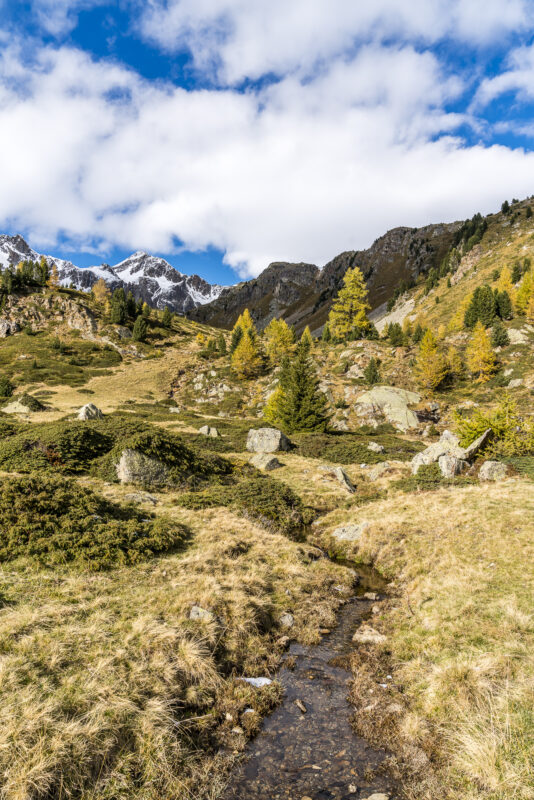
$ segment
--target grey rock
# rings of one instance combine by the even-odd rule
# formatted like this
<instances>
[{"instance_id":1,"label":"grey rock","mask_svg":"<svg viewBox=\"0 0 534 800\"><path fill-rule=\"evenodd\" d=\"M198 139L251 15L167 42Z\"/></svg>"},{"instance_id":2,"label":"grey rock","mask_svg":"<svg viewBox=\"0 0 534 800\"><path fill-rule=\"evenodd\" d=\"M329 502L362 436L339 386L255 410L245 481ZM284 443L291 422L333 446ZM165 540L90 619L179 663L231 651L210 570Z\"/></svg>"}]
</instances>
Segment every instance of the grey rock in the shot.
<instances>
[{"instance_id":1,"label":"grey rock","mask_svg":"<svg viewBox=\"0 0 534 800\"><path fill-rule=\"evenodd\" d=\"M369 625L363 624L356 632L351 641L364 644L383 644L386 640L387 637L377 631Z\"/></svg>"},{"instance_id":2,"label":"grey rock","mask_svg":"<svg viewBox=\"0 0 534 800\"><path fill-rule=\"evenodd\" d=\"M370 442L367 448L369 451L381 454L385 452L385 447L382 445L378 443L374 442Z\"/></svg>"},{"instance_id":3,"label":"grey rock","mask_svg":"<svg viewBox=\"0 0 534 800\"><path fill-rule=\"evenodd\" d=\"M510 344L514 345L523 344L527 342L528 338L526 334L521 330L516 329L512 328L508 328L508 333Z\"/></svg>"},{"instance_id":4,"label":"grey rock","mask_svg":"<svg viewBox=\"0 0 534 800\"><path fill-rule=\"evenodd\" d=\"M423 451L415 455L411 462L412 472L415 476L421 466L438 462L444 456L452 457L460 461L467 461L473 457L488 439L491 432L486 432L475 442L467 449L459 447L459 438L454 434L447 430L442 433L439 441L430 445ZM444 462L444 469L449 469L453 462Z\"/></svg>"},{"instance_id":5,"label":"grey rock","mask_svg":"<svg viewBox=\"0 0 534 800\"><path fill-rule=\"evenodd\" d=\"M464 452L464 458L468 461L472 460L487 443L492 439L493 433L491 429L487 429L486 431L466 448Z\"/></svg>"},{"instance_id":6,"label":"grey rock","mask_svg":"<svg viewBox=\"0 0 534 800\"><path fill-rule=\"evenodd\" d=\"M282 465L275 456L273 456L267 453L255 453L250 459L249 463L253 466L263 471L271 471L282 467Z\"/></svg>"},{"instance_id":7,"label":"grey rock","mask_svg":"<svg viewBox=\"0 0 534 800\"><path fill-rule=\"evenodd\" d=\"M331 535L339 541L354 542L358 542L369 527L368 522L363 522L358 524L350 524L336 528Z\"/></svg>"},{"instance_id":8,"label":"grey rock","mask_svg":"<svg viewBox=\"0 0 534 800\"><path fill-rule=\"evenodd\" d=\"M132 338L132 331L128 328L124 326L119 325L115 327L115 330L120 339L124 340Z\"/></svg>"},{"instance_id":9,"label":"grey rock","mask_svg":"<svg viewBox=\"0 0 534 800\"><path fill-rule=\"evenodd\" d=\"M390 469L390 462L386 461L382 463L375 466L369 471L368 476L371 481L375 481Z\"/></svg>"},{"instance_id":10,"label":"grey rock","mask_svg":"<svg viewBox=\"0 0 534 800\"><path fill-rule=\"evenodd\" d=\"M376 408L398 429L404 431L418 427L419 423L417 415L408 408L410 404L418 403L421 399L419 394L395 387L387 386L376 386L357 397L356 407L363 407L362 411L369 407Z\"/></svg>"},{"instance_id":11,"label":"grey rock","mask_svg":"<svg viewBox=\"0 0 534 800\"><path fill-rule=\"evenodd\" d=\"M217 438L221 435L219 433L218 428L207 425L203 425L198 431L199 434L212 438Z\"/></svg>"},{"instance_id":12,"label":"grey rock","mask_svg":"<svg viewBox=\"0 0 534 800\"><path fill-rule=\"evenodd\" d=\"M31 412L30 408L22 402L18 400L14 400L5 406L1 409L3 413L10 414L27 414Z\"/></svg>"},{"instance_id":13,"label":"grey rock","mask_svg":"<svg viewBox=\"0 0 534 800\"><path fill-rule=\"evenodd\" d=\"M505 479L508 471L507 465L501 462L488 460L483 463L479 472L479 480L484 481L496 481Z\"/></svg>"},{"instance_id":14,"label":"grey rock","mask_svg":"<svg viewBox=\"0 0 534 800\"><path fill-rule=\"evenodd\" d=\"M518 388L524 385L524 380L520 378L516 378L516 379L511 380L508 385L508 388Z\"/></svg>"},{"instance_id":15,"label":"grey rock","mask_svg":"<svg viewBox=\"0 0 534 800\"><path fill-rule=\"evenodd\" d=\"M448 479L452 479L461 472L466 464L466 462L453 455L448 454L439 456L438 463L442 476Z\"/></svg>"},{"instance_id":16,"label":"grey rock","mask_svg":"<svg viewBox=\"0 0 534 800\"><path fill-rule=\"evenodd\" d=\"M288 628L293 627L294 623L294 619L293 615L287 612L283 612L280 618L279 622L281 627Z\"/></svg>"},{"instance_id":17,"label":"grey rock","mask_svg":"<svg viewBox=\"0 0 534 800\"><path fill-rule=\"evenodd\" d=\"M286 451L290 449L291 443L287 437L279 430L275 428L261 428L259 429L253 429L249 430L247 438L246 449L251 452L260 453L270 453L280 451Z\"/></svg>"},{"instance_id":18,"label":"grey rock","mask_svg":"<svg viewBox=\"0 0 534 800\"><path fill-rule=\"evenodd\" d=\"M136 503L150 503L153 505L157 505L158 499L152 495L148 493L144 492L136 492L125 495L124 499L129 502Z\"/></svg>"},{"instance_id":19,"label":"grey rock","mask_svg":"<svg viewBox=\"0 0 534 800\"><path fill-rule=\"evenodd\" d=\"M0 338L5 338L10 335L12 335L20 331L20 325L16 322L11 321L6 319L0 319Z\"/></svg>"},{"instance_id":20,"label":"grey rock","mask_svg":"<svg viewBox=\"0 0 534 800\"><path fill-rule=\"evenodd\" d=\"M211 611L204 609L198 605L194 605L191 609L189 615L189 620L199 620L203 622L208 622L212 621L216 618Z\"/></svg>"},{"instance_id":21,"label":"grey rock","mask_svg":"<svg viewBox=\"0 0 534 800\"><path fill-rule=\"evenodd\" d=\"M155 486L162 486L170 484L170 474L168 469L165 464L138 451L131 449L125 449L122 453L119 462L116 466L117 477L121 483L125 484L130 483L137 483L142 485Z\"/></svg>"},{"instance_id":22,"label":"grey rock","mask_svg":"<svg viewBox=\"0 0 534 800\"><path fill-rule=\"evenodd\" d=\"M104 415L100 409L96 407L93 403L88 403L81 408L76 416L80 420L102 419Z\"/></svg>"},{"instance_id":23,"label":"grey rock","mask_svg":"<svg viewBox=\"0 0 534 800\"><path fill-rule=\"evenodd\" d=\"M335 478L345 489L351 493L355 493L355 488L350 479L342 467L321 466L319 469Z\"/></svg>"}]
</instances>

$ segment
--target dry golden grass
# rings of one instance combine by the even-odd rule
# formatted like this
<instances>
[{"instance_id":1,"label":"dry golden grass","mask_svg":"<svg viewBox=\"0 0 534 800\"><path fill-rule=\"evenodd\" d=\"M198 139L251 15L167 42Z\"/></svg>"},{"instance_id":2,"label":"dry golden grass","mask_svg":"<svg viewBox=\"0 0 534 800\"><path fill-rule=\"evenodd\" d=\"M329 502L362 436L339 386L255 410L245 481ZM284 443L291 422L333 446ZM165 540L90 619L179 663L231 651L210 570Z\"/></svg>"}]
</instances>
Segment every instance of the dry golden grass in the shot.
<instances>
[{"instance_id":1,"label":"dry golden grass","mask_svg":"<svg viewBox=\"0 0 534 800\"><path fill-rule=\"evenodd\" d=\"M328 532L341 522L366 520L370 525L356 557L372 563L394 579L395 595L388 612L379 623L387 635L395 667L395 680L402 685L412 711L402 722L406 739L428 746L430 725L445 788L443 797L467 800L531 800L534 796L534 526L534 498L531 481L509 480L500 484L398 496L369 505L349 518L337 510L324 519L324 542L329 541Z\"/></svg>"},{"instance_id":2,"label":"dry golden grass","mask_svg":"<svg viewBox=\"0 0 534 800\"><path fill-rule=\"evenodd\" d=\"M268 533L222 508L198 513L172 508L172 497L161 495L160 508L192 526L193 542L185 554L160 558L141 566L96 575L20 568L16 571L5 568L0 572L0 698L0 770L2 781L1 797L11 800L28 800L36 798L189 798L213 797L230 758L215 754L217 745L231 738L230 728L238 723L245 706L253 706L263 715L277 693L272 689L258 691L232 680L232 674L265 674L274 669L281 652L277 621L283 609L295 614L295 635L307 642L318 640L320 627L333 625L340 595L332 591L331 584L350 584L352 578L346 569L310 555L309 548ZM189 620L189 610L196 603L214 614L208 622ZM116 497L127 492L119 487L107 487ZM225 718L229 711L235 721L231 725Z\"/></svg>"}]
</instances>

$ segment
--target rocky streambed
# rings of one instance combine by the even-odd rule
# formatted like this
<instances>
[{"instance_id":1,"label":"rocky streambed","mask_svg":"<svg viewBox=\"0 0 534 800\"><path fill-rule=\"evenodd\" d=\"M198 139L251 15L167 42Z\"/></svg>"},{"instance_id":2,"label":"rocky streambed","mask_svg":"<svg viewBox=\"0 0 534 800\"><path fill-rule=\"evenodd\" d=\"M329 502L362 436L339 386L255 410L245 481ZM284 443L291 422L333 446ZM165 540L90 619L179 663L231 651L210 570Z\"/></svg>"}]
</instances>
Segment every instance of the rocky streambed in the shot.
<instances>
[{"instance_id":1,"label":"rocky streambed","mask_svg":"<svg viewBox=\"0 0 534 800\"><path fill-rule=\"evenodd\" d=\"M357 645L353 642L353 635L370 614L374 600L363 597L367 592L384 590L377 573L361 574L357 594L340 611L336 628L324 636L319 645L308 646L292 643L277 676L284 689L284 702L266 719L258 736L249 744L244 759L235 770L220 800L371 800L395 800L400 797L398 785L388 772L386 751L375 748L354 733L350 723L355 710L347 700L352 676L349 670L348 657Z\"/></svg>"}]
</instances>

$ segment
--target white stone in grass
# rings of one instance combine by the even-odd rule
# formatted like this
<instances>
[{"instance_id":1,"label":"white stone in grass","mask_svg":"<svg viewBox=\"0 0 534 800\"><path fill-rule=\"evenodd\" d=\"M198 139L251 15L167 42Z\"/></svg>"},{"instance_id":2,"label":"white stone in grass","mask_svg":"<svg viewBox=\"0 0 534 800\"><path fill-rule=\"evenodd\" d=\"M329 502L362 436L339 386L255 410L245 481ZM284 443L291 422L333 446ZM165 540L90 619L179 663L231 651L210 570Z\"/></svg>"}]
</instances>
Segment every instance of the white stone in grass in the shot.
<instances>
[{"instance_id":1,"label":"white stone in grass","mask_svg":"<svg viewBox=\"0 0 534 800\"><path fill-rule=\"evenodd\" d=\"M195 604L190 610L189 619L192 620L199 620L203 622L209 622L214 620L214 616L212 612L201 607Z\"/></svg>"},{"instance_id":2,"label":"white stone in grass","mask_svg":"<svg viewBox=\"0 0 534 800\"><path fill-rule=\"evenodd\" d=\"M249 677L242 677L238 679L246 682L256 688L261 688L270 685L272 682L272 680L266 677L259 677L255 678Z\"/></svg>"},{"instance_id":3,"label":"white stone in grass","mask_svg":"<svg viewBox=\"0 0 534 800\"><path fill-rule=\"evenodd\" d=\"M260 453L270 453L280 451L286 451L290 449L291 444L288 438L279 430L275 428L260 428L249 430L246 445L246 449L251 452Z\"/></svg>"},{"instance_id":4,"label":"white stone in grass","mask_svg":"<svg viewBox=\"0 0 534 800\"><path fill-rule=\"evenodd\" d=\"M88 403L81 408L78 412L77 417L80 420L84 420L100 419L104 417L104 415L102 411L92 403Z\"/></svg>"},{"instance_id":5,"label":"white stone in grass","mask_svg":"<svg viewBox=\"0 0 534 800\"><path fill-rule=\"evenodd\" d=\"M496 481L505 479L508 471L507 465L501 462L495 461L485 461L482 465L479 472L479 480L484 481Z\"/></svg>"},{"instance_id":6,"label":"white stone in grass","mask_svg":"<svg viewBox=\"0 0 534 800\"><path fill-rule=\"evenodd\" d=\"M293 627L294 623L294 619L293 615L288 612L284 612L280 617L280 626L285 628L289 628Z\"/></svg>"},{"instance_id":7,"label":"white stone in grass","mask_svg":"<svg viewBox=\"0 0 534 800\"><path fill-rule=\"evenodd\" d=\"M369 527L368 522L363 522L359 524L350 524L336 528L331 535L339 541L356 542L360 540L363 534Z\"/></svg>"},{"instance_id":8,"label":"white stone in grass","mask_svg":"<svg viewBox=\"0 0 534 800\"><path fill-rule=\"evenodd\" d=\"M209 425L205 425L198 429L198 433L207 437L214 438L218 438L220 435L218 429Z\"/></svg>"},{"instance_id":9,"label":"white stone in grass","mask_svg":"<svg viewBox=\"0 0 534 800\"><path fill-rule=\"evenodd\" d=\"M276 457L266 453L255 453L250 459L249 463L258 469L264 471L271 471L282 467L282 465Z\"/></svg>"}]
</instances>

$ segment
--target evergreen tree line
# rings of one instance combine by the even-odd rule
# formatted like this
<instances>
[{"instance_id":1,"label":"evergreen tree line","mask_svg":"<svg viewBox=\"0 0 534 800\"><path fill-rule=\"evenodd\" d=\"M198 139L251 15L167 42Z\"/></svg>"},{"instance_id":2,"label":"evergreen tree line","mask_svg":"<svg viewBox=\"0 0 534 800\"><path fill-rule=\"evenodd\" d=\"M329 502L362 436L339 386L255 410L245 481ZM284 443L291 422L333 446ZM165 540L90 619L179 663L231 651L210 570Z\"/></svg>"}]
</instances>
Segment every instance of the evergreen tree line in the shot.
<instances>
[{"instance_id":1,"label":"evergreen tree line","mask_svg":"<svg viewBox=\"0 0 534 800\"><path fill-rule=\"evenodd\" d=\"M10 265L4 268L0 268L0 294L4 300L11 295L25 290L42 288L48 286L55 289L59 284L59 278L56 265L54 264L51 272L45 258L43 256L40 261L26 260L20 262L16 265Z\"/></svg>"}]
</instances>

